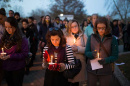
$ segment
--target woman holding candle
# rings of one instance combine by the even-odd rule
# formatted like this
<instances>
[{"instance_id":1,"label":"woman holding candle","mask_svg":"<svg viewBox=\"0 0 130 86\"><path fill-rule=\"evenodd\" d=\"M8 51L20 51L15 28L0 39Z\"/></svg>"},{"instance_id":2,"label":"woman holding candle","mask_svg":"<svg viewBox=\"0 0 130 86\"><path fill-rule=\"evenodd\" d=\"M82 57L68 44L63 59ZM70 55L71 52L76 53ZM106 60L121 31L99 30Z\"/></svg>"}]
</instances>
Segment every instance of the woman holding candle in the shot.
<instances>
[{"instance_id":1,"label":"woman holding candle","mask_svg":"<svg viewBox=\"0 0 130 86\"><path fill-rule=\"evenodd\" d=\"M69 86L68 79L66 79L63 75L63 71L66 69L72 68L70 67L75 64L73 54L71 47L66 45L66 40L61 29L55 28L49 28L49 32L48 30L46 37L47 42L47 46L44 47L43 55L44 57L43 56L44 61L43 59L43 65L42 65L45 69L45 67L47 68L45 74L44 86ZM50 60L45 57L48 57L48 54L50 56ZM67 59L69 64L66 64L66 57ZM60 70L59 68L60 65ZM49 64L49 68L48 66ZM57 68L59 69L56 69Z\"/></svg>"},{"instance_id":2,"label":"woman holding candle","mask_svg":"<svg viewBox=\"0 0 130 86\"><path fill-rule=\"evenodd\" d=\"M4 31L4 24L6 16L6 13L4 8L1 8L0 11L0 40L3 35ZM2 64L2 60L0 58L0 86L1 84L1 83L3 76Z\"/></svg>"},{"instance_id":3,"label":"woman holding candle","mask_svg":"<svg viewBox=\"0 0 130 86\"><path fill-rule=\"evenodd\" d=\"M83 82L87 80L86 71L86 62L85 58L86 60L84 53L85 52L86 40L87 40L86 35L84 35L80 28L80 27L79 23L75 20L71 20L73 21L69 22L67 33L66 32L67 45L70 45L72 48L74 55L77 59L80 59L82 65L82 69L81 70L79 73L80 74L78 74L74 77L75 78L70 80L69 78L69 80L71 83L72 81L71 86L79 86L79 82Z\"/></svg>"},{"instance_id":4,"label":"woman holding candle","mask_svg":"<svg viewBox=\"0 0 130 86\"><path fill-rule=\"evenodd\" d=\"M3 60L3 69L5 74L5 78L7 82L8 86L22 86L24 74L25 60L25 59L28 55L28 42L22 35L19 28L18 29L18 24L15 18L13 17L8 17L5 22L5 31L3 36L2 37L0 44L0 48L2 48L2 51L6 53L6 56L3 56L1 52L0 59Z\"/></svg>"},{"instance_id":5,"label":"woman holding candle","mask_svg":"<svg viewBox=\"0 0 130 86\"><path fill-rule=\"evenodd\" d=\"M116 38L111 35L111 31L108 21L105 17L101 17L96 20L94 30L94 34L92 34L92 35L88 37L85 53L85 54L88 58L87 67L87 76L88 86L96 86L97 81L99 80L100 84L100 86L110 86L110 81L114 70L113 65L114 67L113 63L117 60L118 56L118 44ZM99 69L93 70L92 71L91 61L93 60L97 60L98 63L104 67Z\"/></svg>"}]
</instances>

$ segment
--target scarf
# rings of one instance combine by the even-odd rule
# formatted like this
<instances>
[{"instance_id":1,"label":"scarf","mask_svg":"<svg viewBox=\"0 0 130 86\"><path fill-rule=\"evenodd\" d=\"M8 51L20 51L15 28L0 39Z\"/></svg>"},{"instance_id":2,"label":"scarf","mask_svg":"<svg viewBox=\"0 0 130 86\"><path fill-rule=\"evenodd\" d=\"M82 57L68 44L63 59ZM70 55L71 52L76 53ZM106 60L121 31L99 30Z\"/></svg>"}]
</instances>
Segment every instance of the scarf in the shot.
<instances>
[{"instance_id":1,"label":"scarf","mask_svg":"<svg viewBox=\"0 0 130 86\"><path fill-rule=\"evenodd\" d=\"M72 36L73 34L76 39L77 39L79 35L79 33L77 34L72 33Z\"/></svg>"},{"instance_id":2,"label":"scarf","mask_svg":"<svg viewBox=\"0 0 130 86\"><path fill-rule=\"evenodd\" d=\"M56 62L59 63L64 63L66 54L65 53L65 49L66 47L59 46L58 48L55 48L55 46L51 46L48 50L48 52L51 58L52 55L53 57L53 62L55 62L55 58L54 52L55 53L57 53L57 61Z\"/></svg>"}]
</instances>

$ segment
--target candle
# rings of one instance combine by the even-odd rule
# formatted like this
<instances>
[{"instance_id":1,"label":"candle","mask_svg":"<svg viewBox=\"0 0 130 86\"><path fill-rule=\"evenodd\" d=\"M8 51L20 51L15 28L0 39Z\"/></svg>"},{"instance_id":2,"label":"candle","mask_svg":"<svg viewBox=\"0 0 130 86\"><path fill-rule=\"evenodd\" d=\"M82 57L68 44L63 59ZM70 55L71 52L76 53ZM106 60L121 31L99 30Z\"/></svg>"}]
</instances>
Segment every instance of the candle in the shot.
<instances>
[{"instance_id":1,"label":"candle","mask_svg":"<svg viewBox=\"0 0 130 86\"><path fill-rule=\"evenodd\" d=\"M2 53L4 53L4 48L2 48Z\"/></svg>"},{"instance_id":2,"label":"candle","mask_svg":"<svg viewBox=\"0 0 130 86\"><path fill-rule=\"evenodd\" d=\"M76 41L74 38L74 45Z\"/></svg>"},{"instance_id":3,"label":"candle","mask_svg":"<svg viewBox=\"0 0 130 86\"><path fill-rule=\"evenodd\" d=\"M4 48L2 48L2 52L1 55L4 56L6 55L6 52L4 52Z\"/></svg>"},{"instance_id":4,"label":"candle","mask_svg":"<svg viewBox=\"0 0 130 86\"><path fill-rule=\"evenodd\" d=\"M99 53L97 53L98 59L99 57Z\"/></svg>"},{"instance_id":5,"label":"candle","mask_svg":"<svg viewBox=\"0 0 130 86\"><path fill-rule=\"evenodd\" d=\"M51 62L49 62L49 65L52 65L56 63L53 63L53 56L51 56Z\"/></svg>"},{"instance_id":6,"label":"candle","mask_svg":"<svg viewBox=\"0 0 130 86\"><path fill-rule=\"evenodd\" d=\"M51 56L51 63L53 63L53 56Z\"/></svg>"}]
</instances>

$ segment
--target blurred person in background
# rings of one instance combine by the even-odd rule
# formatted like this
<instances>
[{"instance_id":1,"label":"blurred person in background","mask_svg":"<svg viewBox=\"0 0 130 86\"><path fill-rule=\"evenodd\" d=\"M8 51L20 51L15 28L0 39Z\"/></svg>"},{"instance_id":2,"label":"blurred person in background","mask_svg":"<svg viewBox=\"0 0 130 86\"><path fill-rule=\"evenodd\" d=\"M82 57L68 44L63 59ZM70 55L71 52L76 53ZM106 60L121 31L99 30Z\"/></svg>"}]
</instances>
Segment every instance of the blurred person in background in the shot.
<instances>
[{"instance_id":1,"label":"blurred person in background","mask_svg":"<svg viewBox=\"0 0 130 86\"><path fill-rule=\"evenodd\" d=\"M13 10L9 10L9 17L14 17L14 11Z\"/></svg>"}]
</instances>

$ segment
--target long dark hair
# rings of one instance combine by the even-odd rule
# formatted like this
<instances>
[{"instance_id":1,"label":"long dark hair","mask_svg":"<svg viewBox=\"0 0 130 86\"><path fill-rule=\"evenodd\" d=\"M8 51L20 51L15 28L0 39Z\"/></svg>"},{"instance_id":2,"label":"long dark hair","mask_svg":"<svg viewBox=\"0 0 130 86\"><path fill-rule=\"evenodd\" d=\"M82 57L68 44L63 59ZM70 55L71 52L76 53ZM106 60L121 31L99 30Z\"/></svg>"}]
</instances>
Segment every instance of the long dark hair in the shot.
<instances>
[{"instance_id":1,"label":"long dark hair","mask_svg":"<svg viewBox=\"0 0 130 86\"><path fill-rule=\"evenodd\" d=\"M11 38L12 40L10 41L14 41L12 42L17 45L16 51L19 51L17 52L21 51L22 38L22 34L19 28L18 29L18 24L17 20L13 17L8 17L5 21L9 23L10 23L10 25L16 29L12 37ZM1 39L1 42L0 47L3 47L5 43L6 43L8 39L10 39L10 35L5 29L5 31Z\"/></svg>"},{"instance_id":2,"label":"long dark hair","mask_svg":"<svg viewBox=\"0 0 130 86\"><path fill-rule=\"evenodd\" d=\"M51 31L48 30L47 35L46 33L47 46L50 48L52 46L51 39L50 40L51 36L56 36L57 35L61 38L60 42L60 46L65 47L66 45L66 40L62 31L60 30L62 29L54 30L54 29ZM54 27L53 26L53 28L54 28Z\"/></svg>"},{"instance_id":3,"label":"long dark hair","mask_svg":"<svg viewBox=\"0 0 130 86\"><path fill-rule=\"evenodd\" d=\"M51 19L51 17L49 15L46 15L44 21L43 25L46 26L47 26L46 21L45 21L47 16L50 18L49 25L50 26L52 26Z\"/></svg>"},{"instance_id":4,"label":"long dark hair","mask_svg":"<svg viewBox=\"0 0 130 86\"><path fill-rule=\"evenodd\" d=\"M85 19L84 19L82 23L82 31L84 27L84 23L88 21ZM88 22L87 25L88 27Z\"/></svg>"}]
</instances>

